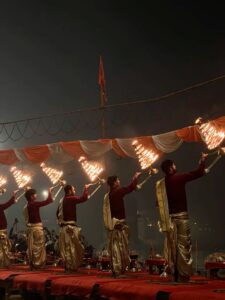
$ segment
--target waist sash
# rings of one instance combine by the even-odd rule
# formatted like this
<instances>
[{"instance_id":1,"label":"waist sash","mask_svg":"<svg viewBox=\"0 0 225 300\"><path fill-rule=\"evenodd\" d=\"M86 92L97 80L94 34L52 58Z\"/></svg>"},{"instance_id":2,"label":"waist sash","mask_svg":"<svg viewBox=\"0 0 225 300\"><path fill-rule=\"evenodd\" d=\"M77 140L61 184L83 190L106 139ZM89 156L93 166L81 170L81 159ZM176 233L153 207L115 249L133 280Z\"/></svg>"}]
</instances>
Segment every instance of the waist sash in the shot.
<instances>
[{"instance_id":1,"label":"waist sash","mask_svg":"<svg viewBox=\"0 0 225 300\"><path fill-rule=\"evenodd\" d=\"M107 193L106 195L105 193L103 204L103 219L105 227L109 230L113 230L116 224L120 223L121 222L125 222L125 220L120 220L116 218L112 218L111 214L110 203L109 197L109 193Z\"/></svg>"},{"instance_id":2,"label":"waist sash","mask_svg":"<svg viewBox=\"0 0 225 300\"><path fill-rule=\"evenodd\" d=\"M165 178L164 178L156 182L156 193L159 211L161 222L161 231L165 232L169 232L172 226L169 211L167 195L166 190L165 182Z\"/></svg>"}]
</instances>

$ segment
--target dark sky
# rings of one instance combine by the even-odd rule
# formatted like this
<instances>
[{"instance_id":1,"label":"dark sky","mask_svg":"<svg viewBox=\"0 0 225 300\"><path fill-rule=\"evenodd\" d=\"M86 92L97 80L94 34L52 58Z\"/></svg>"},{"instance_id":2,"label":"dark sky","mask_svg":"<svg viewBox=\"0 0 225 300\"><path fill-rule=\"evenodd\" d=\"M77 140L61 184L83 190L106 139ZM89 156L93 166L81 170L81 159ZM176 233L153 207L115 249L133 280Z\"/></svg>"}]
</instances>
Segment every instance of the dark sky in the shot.
<instances>
[{"instance_id":1,"label":"dark sky","mask_svg":"<svg viewBox=\"0 0 225 300\"><path fill-rule=\"evenodd\" d=\"M218 3L210 6L200 1L89 1L47 1L27 1L1 1L0 9L0 121L4 122L48 114L66 112L82 107L95 106L99 104L98 84L97 86L99 55L103 56L110 104L121 102L146 99L161 95L225 74L225 24L223 10ZM107 110L108 136L128 136L160 133L189 125L200 115L208 117L216 117L225 114L224 98L225 94L224 80L223 80L192 92L151 104ZM210 224L218 234L214 247L225 248L219 237L224 227L223 213L225 206L222 174L224 177L224 161L208 177L190 185L190 211L194 218L198 218L202 224ZM79 119L76 132L72 132L68 135L61 133L52 137L47 135L17 142L9 142L1 144L1 149L54 142L61 140L86 139L100 138L99 117L98 113L79 114L75 114L73 119ZM141 194L143 199L131 195L131 205L128 209L128 214L134 229L138 231L139 222L134 215L141 207L147 216L150 210L151 217L156 219L153 202L146 204L146 199L154 199L154 182ZM202 148L198 145L189 144L184 146L171 156L179 162L179 169L189 169L194 167ZM109 172L117 172L126 182L137 166L134 161L118 161L109 157ZM96 203L85 204L80 210L81 224L88 239L90 236L90 222L86 223L81 219L93 210L100 218L101 200ZM103 236L92 241L95 245L103 243ZM74 175L80 184L84 182ZM100 231L97 223L95 231ZM154 239L158 239L157 232ZM205 209L203 213L203 202Z\"/></svg>"},{"instance_id":2,"label":"dark sky","mask_svg":"<svg viewBox=\"0 0 225 300\"><path fill-rule=\"evenodd\" d=\"M2 121L6 121L48 113L66 111L80 107L95 106L99 101L98 93L97 78L99 55L103 55L110 103L153 97L174 90L211 78L223 73L224 67L224 30L223 11L218 5L214 7L197 4L193 1L116 1L25 1L6 1L1 3L0 16L0 33L1 37L0 58L1 71L0 76L1 117Z\"/></svg>"}]
</instances>

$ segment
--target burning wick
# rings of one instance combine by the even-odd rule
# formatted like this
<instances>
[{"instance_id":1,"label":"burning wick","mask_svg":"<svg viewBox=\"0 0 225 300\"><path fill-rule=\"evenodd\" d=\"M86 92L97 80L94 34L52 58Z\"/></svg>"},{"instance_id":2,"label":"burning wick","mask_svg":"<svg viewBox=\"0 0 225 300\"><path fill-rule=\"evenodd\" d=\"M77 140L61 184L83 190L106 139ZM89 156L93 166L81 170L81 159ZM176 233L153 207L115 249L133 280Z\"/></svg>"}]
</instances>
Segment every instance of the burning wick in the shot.
<instances>
[{"instance_id":1,"label":"burning wick","mask_svg":"<svg viewBox=\"0 0 225 300\"><path fill-rule=\"evenodd\" d=\"M132 144L132 145L134 148L135 152L137 156L142 170L149 168L158 158L160 156L157 154L152 150L147 149L141 144L139 144L137 140L134 140Z\"/></svg>"},{"instance_id":2,"label":"burning wick","mask_svg":"<svg viewBox=\"0 0 225 300\"><path fill-rule=\"evenodd\" d=\"M30 184L31 178L32 177L28 174L19 169L18 170L15 166L11 168L10 171L12 174L16 182L19 189L24 188L29 182Z\"/></svg>"},{"instance_id":3,"label":"burning wick","mask_svg":"<svg viewBox=\"0 0 225 300\"><path fill-rule=\"evenodd\" d=\"M52 183L55 184L60 181L61 178L63 174L63 171L60 171L56 169L49 167L46 166L45 163L42 163L40 166L45 174L47 175Z\"/></svg>"},{"instance_id":4,"label":"burning wick","mask_svg":"<svg viewBox=\"0 0 225 300\"><path fill-rule=\"evenodd\" d=\"M103 172L103 168L97 163L92 163L88 162L88 161L85 157L81 156L78 160L86 174L87 174L92 182L97 179L99 179L99 175Z\"/></svg>"},{"instance_id":5,"label":"burning wick","mask_svg":"<svg viewBox=\"0 0 225 300\"><path fill-rule=\"evenodd\" d=\"M6 191L6 189L4 187L7 182L7 181L6 177L2 176L0 176L0 195L4 194Z\"/></svg>"},{"instance_id":6,"label":"burning wick","mask_svg":"<svg viewBox=\"0 0 225 300\"><path fill-rule=\"evenodd\" d=\"M0 176L0 189L4 186L6 186L4 185L8 182L7 181L6 177L2 176Z\"/></svg>"},{"instance_id":7,"label":"burning wick","mask_svg":"<svg viewBox=\"0 0 225 300\"><path fill-rule=\"evenodd\" d=\"M200 118L199 118L194 122L200 127L198 127L202 138L206 144L208 149L210 150L214 149L220 145L224 139L225 135L224 131L220 130L216 130L218 129L211 123L213 122L202 123L202 119Z\"/></svg>"},{"instance_id":8,"label":"burning wick","mask_svg":"<svg viewBox=\"0 0 225 300\"><path fill-rule=\"evenodd\" d=\"M58 188L57 192L55 192L55 194L53 197L54 201L60 193L64 186L65 186L66 182L66 181L61 179L62 175L63 175L63 171L60 171L56 169L46 166L45 163L42 163L40 166L45 174L47 175L50 180L55 186L52 187L51 190ZM49 192L43 191L43 196L46 197L48 193Z\"/></svg>"}]
</instances>

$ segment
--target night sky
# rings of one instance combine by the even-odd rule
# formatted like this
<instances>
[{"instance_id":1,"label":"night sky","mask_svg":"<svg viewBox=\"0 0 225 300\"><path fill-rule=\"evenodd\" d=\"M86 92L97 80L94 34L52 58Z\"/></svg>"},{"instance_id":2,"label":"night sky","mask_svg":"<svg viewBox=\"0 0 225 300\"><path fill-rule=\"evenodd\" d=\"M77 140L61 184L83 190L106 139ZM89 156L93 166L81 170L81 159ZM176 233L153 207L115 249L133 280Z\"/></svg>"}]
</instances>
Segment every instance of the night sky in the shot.
<instances>
[{"instance_id":1,"label":"night sky","mask_svg":"<svg viewBox=\"0 0 225 300\"><path fill-rule=\"evenodd\" d=\"M0 9L0 123L49 114L74 111L79 108L99 106L98 71L99 56L103 55L109 104L147 99L166 94L218 76L225 73L225 22L222 7L194 1L69 1L65 0L61 1L1 1ZM213 118L225 115L225 79L181 95L153 103L127 106L119 108L107 109L107 137L125 137L156 134L191 125L198 116ZM225 207L224 174L224 158L208 176L189 184L187 188L190 215L193 226L193 240L199 239L199 248L209 252L225 250L224 236L224 211ZM154 179L141 192L130 195L126 200L128 222L131 228L131 249L137 249L144 256L148 251L149 245L153 244L159 253L162 249L162 237L154 226L150 229L147 224L156 222L158 218L155 202ZM49 143L64 140L101 138L100 119L99 111L72 115L71 122L77 122L76 130L68 133L60 132L56 135L33 136L30 140L22 139L16 142L9 141L0 144L1 149L16 148L32 145ZM97 197L80 206L78 210L78 220L88 241L98 249L104 246L104 236L101 218L103 190ZM178 151L167 156L177 161L178 170L189 170L196 167L200 152L205 149L203 145L184 144ZM106 156L108 174L118 174L124 184L128 183L131 177L138 167L137 162L130 159L118 160L112 153ZM68 180L74 180L80 192L86 179L80 172L79 166L75 162L61 166L68 175ZM55 214L51 212L56 208L56 204L43 210L43 217L49 227L56 227ZM46 179L36 174L39 169L35 166L28 166L35 174L35 185L41 189L49 184ZM10 226L19 206L23 207L25 199L17 207L11 208L7 213ZM1 166L0 171L7 173L7 167ZM22 213L18 218L23 228ZM8 195L0 198L2 202Z\"/></svg>"}]
</instances>

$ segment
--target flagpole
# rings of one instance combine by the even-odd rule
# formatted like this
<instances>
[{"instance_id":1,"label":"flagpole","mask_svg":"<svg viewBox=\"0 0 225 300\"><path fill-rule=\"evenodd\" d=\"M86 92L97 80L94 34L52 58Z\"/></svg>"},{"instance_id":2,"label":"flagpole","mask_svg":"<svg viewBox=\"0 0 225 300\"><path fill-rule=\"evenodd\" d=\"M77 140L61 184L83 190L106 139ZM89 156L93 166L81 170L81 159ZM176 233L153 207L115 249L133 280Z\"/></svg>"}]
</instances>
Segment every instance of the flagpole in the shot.
<instances>
[{"instance_id":1,"label":"flagpole","mask_svg":"<svg viewBox=\"0 0 225 300\"><path fill-rule=\"evenodd\" d=\"M101 98L100 108L102 116L101 117L101 134L103 139L106 138L106 127L105 112L105 105L104 100L101 99L104 98L104 96L103 96L101 91L100 90L101 96Z\"/></svg>"},{"instance_id":2,"label":"flagpole","mask_svg":"<svg viewBox=\"0 0 225 300\"><path fill-rule=\"evenodd\" d=\"M104 72L103 61L101 56L100 55L99 70L99 78L100 96L100 110L102 115L101 116L101 135L103 139L106 138L106 124L105 111L105 107L107 100L106 88L106 84Z\"/></svg>"},{"instance_id":3,"label":"flagpole","mask_svg":"<svg viewBox=\"0 0 225 300\"><path fill-rule=\"evenodd\" d=\"M99 68L99 74L98 82L100 90L100 106L99 106L101 114L101 131L102 139L105 139L106 137L106 128L105 109L106 109L105 107L107 99L106 90L105 78L104 74L104 70L102 58L100 55ZM104 154L103 159L103 164L105 168L105 170L107 169L106 164L106 159ZM104 240L107 238L105 229L104 231L102 231L102 232Z\"/></svg>"}]
</instances>

